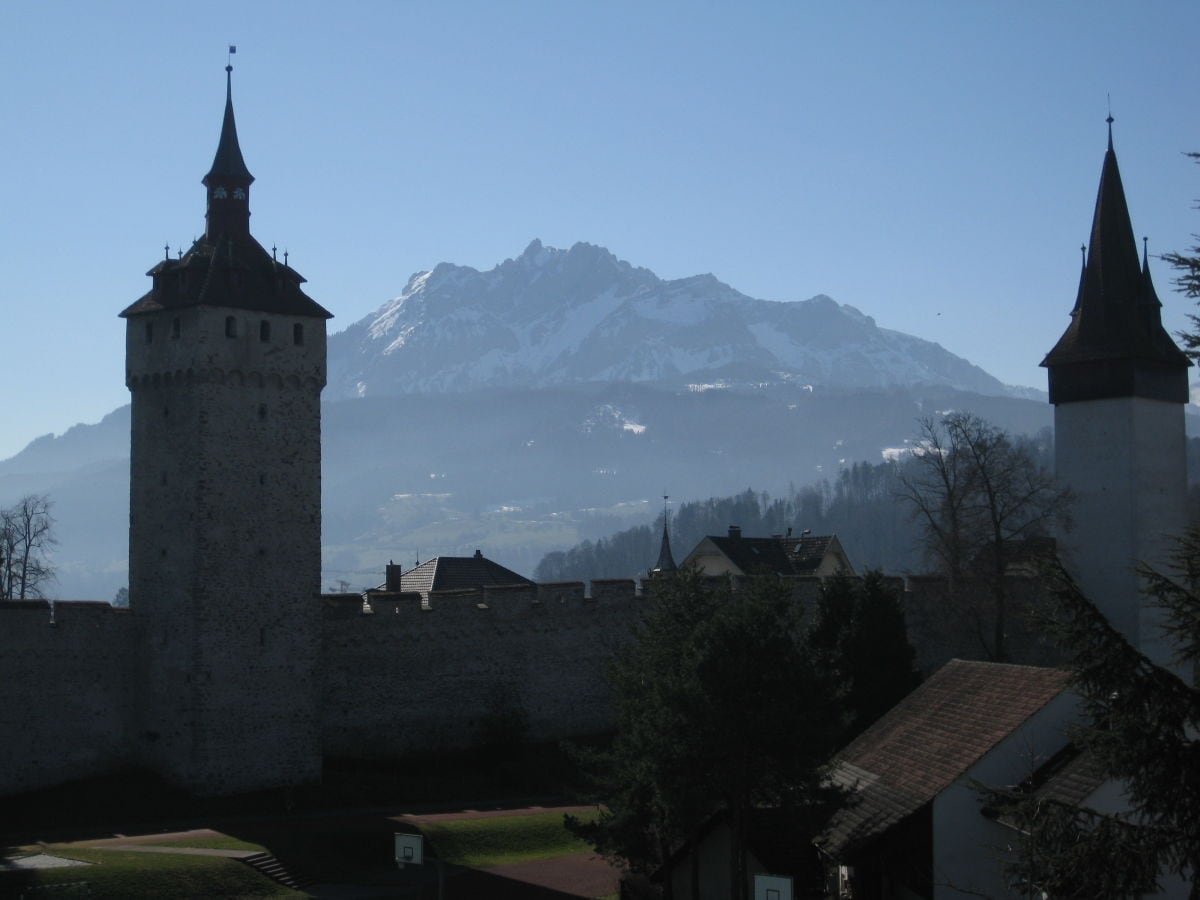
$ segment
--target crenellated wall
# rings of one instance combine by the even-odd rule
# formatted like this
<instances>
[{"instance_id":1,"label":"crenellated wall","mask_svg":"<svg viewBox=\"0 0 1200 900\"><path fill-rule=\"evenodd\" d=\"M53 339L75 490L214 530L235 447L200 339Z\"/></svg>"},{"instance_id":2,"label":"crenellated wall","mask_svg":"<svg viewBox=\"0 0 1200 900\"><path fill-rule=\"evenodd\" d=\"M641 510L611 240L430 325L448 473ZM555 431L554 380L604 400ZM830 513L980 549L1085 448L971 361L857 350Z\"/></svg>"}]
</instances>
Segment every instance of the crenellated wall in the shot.
<instances>
[{"instance_id":1,"label":"crenellated wall","mask_svg":"<svg viewBox=\"0 0 1200 900\"><path fill-rule=\"evenodd\" d=\"M0 794L12 794L112 771L130 765L130 736L133 730L134 682L138 622L129 610L88 602L57 602L53 611L45 600L32 601L6 601L0 604Z\"/></svg>"},{"instance_id":2,"label":"crenellated wall","mask_svg":"<svg viewBox=\"0 0 1200 900\"><path fill-rule=\"evenodd\" d=\"M431 592L425 605L416 593L371 592L365 605L361 595L328 595L322 598L324 618L321 682L324 753L329 756L378 757L468 746L486 737L487 729L523 715L530 740L549 740L603 731L613 725L605 669L618 646L627 639L639 602L634 581L593 581L588 599L582 583L509 586L460 591Z\"/></svg>"}]
</instances>

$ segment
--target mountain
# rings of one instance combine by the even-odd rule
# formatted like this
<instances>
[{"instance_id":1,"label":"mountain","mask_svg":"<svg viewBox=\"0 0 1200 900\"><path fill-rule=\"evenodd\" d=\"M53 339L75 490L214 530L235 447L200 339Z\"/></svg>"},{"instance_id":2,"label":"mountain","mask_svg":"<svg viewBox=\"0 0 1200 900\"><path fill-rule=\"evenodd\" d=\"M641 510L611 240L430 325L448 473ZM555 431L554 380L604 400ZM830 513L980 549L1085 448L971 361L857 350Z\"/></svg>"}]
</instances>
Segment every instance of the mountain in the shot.
<instances>
[{"instance_id":1,"label":"mountain","mask_svg":"<svg viewBox=\"0 0 1200 900\"><path fill-rule=\"evenodd\" d=\"M878 327L870 317L821 295L805 302L770 302L748 298L706 274L667 282L590 244L559 250L533 242L520 257L485 272L444 263L411 279L402 295L329 340L330 385L325 394L323 429L323 550L326 587L345 579L355 589L380 582L385 562L483 552L528 575L545 553L653 520L665 491L678 501L735 493L751 486L780 496L860 460L877 461L915 433L917 417L963 408L1016 432L1033 432L1051 423L1048 404L1019 397L982 371L931 342ZM49 493L57 522L59 597L109 599L126 581L130 411L124 406L100 422L39 439L0 465L0 507L27 493Z\"/></svg>"},{"instance_id":2,"label":"mountain","mask_svg":"<svg viewBox=\"0 0 1200 900\"><path fill-rule=\"evenodd\" d=\"M822 295L798 303L752 299L707 274L669 281L619 259L602 247L579 242L568 250L547 247L535 239L522 254L487 271L444 263L412 276L402 294L330 339L330 382L327 396L354 397L493 389L557 387L589 383L651 383L669 387L789 383L845 389L937 385L1002 397L1012 392L988 373L930 341L879 327L871 317Z\"/></svg>"}]
</instances>

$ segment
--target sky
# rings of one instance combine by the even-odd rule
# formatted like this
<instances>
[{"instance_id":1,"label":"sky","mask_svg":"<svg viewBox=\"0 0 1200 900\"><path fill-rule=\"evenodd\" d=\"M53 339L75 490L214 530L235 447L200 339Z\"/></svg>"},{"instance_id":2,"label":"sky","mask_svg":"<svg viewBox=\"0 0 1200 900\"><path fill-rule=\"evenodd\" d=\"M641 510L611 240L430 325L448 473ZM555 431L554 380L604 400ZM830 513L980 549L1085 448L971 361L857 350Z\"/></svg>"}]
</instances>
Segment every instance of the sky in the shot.
<instances>
[{"instance_id":1,"label":"sky","mask_svg":"<svg viewBox=\"0 0 1200 900\"><path fill-rule=\"evenodd\" d=\"M751 297L792 302L823 293L873 316L879 324L938 342L1009 383L1046 387L1038 363L1067 324L1095 199L1111 102L1115 143L1136 233L1150 237L1151 254L1190 248L1200 227L1200 169L1183 154L1200 148L1195 86L1200 82L1200 2L1065 2L748 3L531 0L468 2L76 2L13 0L0 4L0 168L0 378L8 387L0 431L0 459L38 436L96 420L124 403L124 322L116 315L149 288L148 268L204 231L203 177L215 151L222 113L227 45L235 44L234 99L242 150L253 174L251 229L262 244L283 249L340 331L400 292L411 275L443 261L485 269L518 255L534 237L555 248L590 241L667 279L708 272ZM1151 262L1169 329L1182 329L1192 303L1171 291L1171 271Z\"/></svg>"}]
</instances>

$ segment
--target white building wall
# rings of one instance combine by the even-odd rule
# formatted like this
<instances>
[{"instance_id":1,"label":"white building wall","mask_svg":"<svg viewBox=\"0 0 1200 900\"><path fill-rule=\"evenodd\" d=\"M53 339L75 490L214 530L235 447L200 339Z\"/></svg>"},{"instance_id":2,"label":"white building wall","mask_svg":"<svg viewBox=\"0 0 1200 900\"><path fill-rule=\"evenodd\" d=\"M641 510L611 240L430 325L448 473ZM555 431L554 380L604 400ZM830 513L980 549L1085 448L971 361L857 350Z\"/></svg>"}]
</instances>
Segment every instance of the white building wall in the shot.
<instances>
[{"instance_id":1,"label":"white building wall","mask_svg":"<svg viewBox=\"0 0 1200 900\"><path fill-rule=\"evenodd\" d=\"M1013 831L981 815L981 795L974 785L1002 786L1016 784L1024 779L1065 745L1067 726L1079 718L1079 700L1073 693L1063 692L997 745L954 784L936 797L933 803L933 900L946 900L973 897L1003 898L1010 896L1004 869L1012 857Z\"/></svg>"},{"instance_id":2,"label":"white building wall","mask_svg":"<svg viewBox=\"0 0 1200 900\"><path fill-rule=\"evenodd\" d=\"M1156 624L1161 613L1145 604L1134 568L1139 560L1159 567L1165 563L1173 540L1186 526L1186 441L1182 404L1142 398L1113 398L1060 404L1055 409L1056 473L1059 482L1072 488L1076 496L1072 509L1073 528L1061 541L1067 565L1089 598L1103 611L1110 621L1156 663L1168 663L1171 653Z\"/></svg>"}]
</instances>

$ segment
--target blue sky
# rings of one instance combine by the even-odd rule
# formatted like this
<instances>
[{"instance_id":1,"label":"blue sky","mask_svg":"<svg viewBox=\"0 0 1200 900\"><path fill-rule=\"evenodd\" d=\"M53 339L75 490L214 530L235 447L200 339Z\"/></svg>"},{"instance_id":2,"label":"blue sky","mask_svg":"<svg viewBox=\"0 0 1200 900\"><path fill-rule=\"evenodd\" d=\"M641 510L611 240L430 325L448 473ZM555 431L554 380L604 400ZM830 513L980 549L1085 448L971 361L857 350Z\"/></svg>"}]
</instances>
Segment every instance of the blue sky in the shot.
<instances>
[{"instance_id":1,"label":"blue sky","mask_svg":"<svg viewBox=\"0 0 1200 900\"><path fill-rule=\"evenodd\" d=\"M8 387L0 459L31 439L100 417L125 402L121 309L142 294L164 244L186 246L203 228L203 176L215 150L223 101L225 48L236 43L234 94L242 146L255 181L252 230L264 245L278 244L341 329L400 292L410 274L445 260L485 268L517 254L535 237L555 247L589 240L666 278L709 272L753 297L796 301L822 292L871 314L880 324L935 340L1009 382L1045 387L1037 364L1068 321L1104 149L1106 95L1111 93L1118 153L1137 233L1150 235L1152 252L1187 248L1200 228L1200 170L1181 154L1200 149L1198 3L845 3L501 2L77 3L14 1L0 4L0 116L6 125L0 147L0 312L4 321L0 376ZM1170 291L1170 273L1154 268L1169 327L1180 328L1191 304Z\"/></svg>"}]
</instances>

